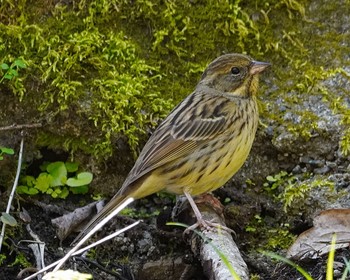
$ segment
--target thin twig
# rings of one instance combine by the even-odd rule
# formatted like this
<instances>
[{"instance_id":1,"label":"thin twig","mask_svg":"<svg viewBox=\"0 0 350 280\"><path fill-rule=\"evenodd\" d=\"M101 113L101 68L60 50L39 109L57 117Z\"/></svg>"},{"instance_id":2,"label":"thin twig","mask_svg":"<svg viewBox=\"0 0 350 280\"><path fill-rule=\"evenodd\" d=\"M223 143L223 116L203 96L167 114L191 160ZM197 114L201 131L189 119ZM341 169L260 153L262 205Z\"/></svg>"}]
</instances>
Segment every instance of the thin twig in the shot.
<instances>
[{"instance_id":1,"label":"thin twig","mask_svg":"<svg viewBox=\"0 0 350 280\"><path fill-rule=\"evenodd\" d=\"M7 206L6 211L7 214L9 214L12 203L18 183L21 169L22 160L24 144L24 137L22 137L20 145L20 149L19 154L17 169L15 180L13 185L12 190L9 197ZM1 248L5 233L5 229L6 225L7 224L3 223L1 232L0 237L0 251L1 253Z\"/></svg>"},{"instance_id":2,"label":"thin twig","mask_svg":"<svg viewBox=\"0 0 350 280\"><path fill-rule=\"evenodd\" d=\"M13 124L8 126L2 127L0 127L0 131L13 130L18 129L33 128L42 127L42 124L40 123L35 123L31 124Z\"/></svg>"},{"instance_id":3,"label":"thin twig","mask_svg":"<svg viewBox=\"0 0 350 280\"><path fill-rule=\"evenodd\" d=\"M61 260L54 269L53 271L57 271L71 255L79 249L90 237L100 229L109 221L115 216L122 210L135 200L131 197L127 199L122 203L115 209L98 223L71 249Z\"/></svg>"},{"instance_id":4,"label":"thin twig","mask_svg":"<svg viewBox=\"0 0 350 280\"><path fill-rule=\"evenodd\" d=\"M74 256L78 255L95 246L101 243L111 239L120 234L130 229L140 223L142 221L138 221L134 223L122 229L121 229L114 233L94 243L75 252L70 255ZM35 273L24 279L25 280L29 280L34 278L38 275L50 269L60 263L64 258L61 259L47 266L43 269Z\"/></svg>"}]
</instances>

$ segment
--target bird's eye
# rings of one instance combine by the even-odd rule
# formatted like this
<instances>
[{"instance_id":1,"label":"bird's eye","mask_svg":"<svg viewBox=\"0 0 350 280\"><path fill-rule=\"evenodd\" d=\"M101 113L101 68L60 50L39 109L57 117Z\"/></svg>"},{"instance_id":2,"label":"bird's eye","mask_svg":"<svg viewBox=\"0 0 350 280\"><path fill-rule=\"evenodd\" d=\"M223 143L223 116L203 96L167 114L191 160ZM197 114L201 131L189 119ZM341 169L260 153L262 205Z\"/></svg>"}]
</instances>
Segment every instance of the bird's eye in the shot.
<instances>
[{"instance_id":1,"label":"bird's eye","mask_svg":"<svg viewBox=\"0 0 350 280\"><path fill-rule=\"evenodd\" d=\"M231 69L231 73L234 75L239 75L240 73L240 69L237 67L232 67Z\"/></svg>"}]
</instances>

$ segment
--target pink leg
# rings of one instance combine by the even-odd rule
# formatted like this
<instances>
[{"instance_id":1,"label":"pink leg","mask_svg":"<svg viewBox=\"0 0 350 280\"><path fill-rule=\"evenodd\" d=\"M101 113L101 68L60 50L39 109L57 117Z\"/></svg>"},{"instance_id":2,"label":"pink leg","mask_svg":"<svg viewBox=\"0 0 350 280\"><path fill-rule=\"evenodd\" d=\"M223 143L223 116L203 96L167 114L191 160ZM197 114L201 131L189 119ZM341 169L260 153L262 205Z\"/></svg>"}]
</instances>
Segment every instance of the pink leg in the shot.
<instances>
[{"instance_id":1,"label":"pink leg","mask_svg":"<svg viewBox=\"0 0 350 280\"><path fill-rule=\"evenodd\" d=\"M185 191L184 193L187 199L190 204L193 211L197 219L197 222L191 226L187 228L184 232L184 234L188 233L189 231L199 227L205 228L207 230L211 230L213 227L223 229L229 232L234 233L234 231L228 228L217 223L212 223L214 222L204 220L202 215L192 197L189 193Z\"/></svg>"}]
</instances>

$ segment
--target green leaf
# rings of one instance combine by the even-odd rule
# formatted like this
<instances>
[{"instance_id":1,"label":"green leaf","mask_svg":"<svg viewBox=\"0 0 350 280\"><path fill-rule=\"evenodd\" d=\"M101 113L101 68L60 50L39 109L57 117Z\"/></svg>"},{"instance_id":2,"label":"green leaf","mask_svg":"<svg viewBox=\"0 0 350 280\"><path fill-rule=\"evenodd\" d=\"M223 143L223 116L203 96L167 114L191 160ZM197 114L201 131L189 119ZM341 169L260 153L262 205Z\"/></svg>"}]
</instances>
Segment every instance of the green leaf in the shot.
<instances>
[{"instance_id":1,"label":"green leaf","mask_svg":"<svg viewBox=\"0 0 350 280\"><path fill-rule=\"evenodd\" d=\"M21 185L16 188L17 193L22 194L35 195L39 193L39 191L35 188Z\"/></svg>"},{"instance_id":2,"label":"green leaf","mask_svg":"<svg viewBox=\"0 0 350 280\"><path fill-rule=\"evenodd\" d=\"M18 66L20 68L26 68L26 65L24 61L20 59L16 59L14 62L14 65Z\"/></svg>"},{"instance_id":3,"label":"green leaf","mask_svg":"<svg viewBox=\"0 0 350 280\"><path fill-rule=\"evenodd\" d=\"M69 178L67 181L67 185L71 187L77 187L90 184L93 178L93 177L92 173L88 172L82 172L78 174L76 178Z\"/></svg>"},{"instance_id":4,"label":"green leaf","mask_svg":"<svg viewBox=\"0 0 350 280\"><path fill-rule=\"evenodd\" d=\"M59 198L64 199L69 195L69 191L67 187L64 187L59 194Z\"/></svg>"},{"instance_id":5,"label":"green leaf","mask_svg":"<svg viewBox=\"0 0 350 280\"><path fill-rule=\"evenodd\" d=\"M24 182L22 183L29 187L31 187L35 186L36 180L33 176L27 176L29 175L26 176L20 181Z\"/></svg>"},{"instance_id":6,"label":"green leaf","mask_svg":"<svg viewBox=\"0 0 350 280\"><path fill-rule=\"evenodd\" d=\"M59 162L50 163L47 167L47 170L49 174L53 177L52 181L50 182L50 186L54 187L58 186L62 186L66 184L67 178L67 170L64 163L59 161Z\"/></svg>"},{"instance_id":7,"label":"green leaf","mask_svg":"<svg viewBox=\"0 0 350 280\"><path fill-rule=\"evenodd\" d=\"M261 251L262 255L263 253L264 255L283 262L291 266L299 272L305 279L309 280L313 280L312 276L301 267L299 265L284 257L279 255L272 252L265 251Z\"/></svg>"},{"instance_id":8,"label":"green leaf","mask_svg":"<svg viewBox=\"0 0 350 280\"><path fill-rule=\"evenodd\" d=\"M7 72L7 74L12 76L17 77L18 76L18 72L14 69L10 68Z\"/></svg>"},{"instance_id":9,"label":"green leaf","mask_svg":"<svg viewBox=\"0 0 350 280\"><path fill-rule=\"evenodd\" d=\"M0 151L5 154L12 155L14 154L14 150L10 148L2 147L0 147Z\"/></svg>"},{"instance_id":10,"label":"green leaf","mask_svg":"<svg viewBox=\"0 0 350 280\"><path fill-rule=\"evenodd\" d=\"M17 222L14 217L7 213L3 212L2 211L1 221L5 224L12 226L16 226L17 224Z\"/></svg>"},{"instance_id":11,"label":"green leaf","mask_svg":"<svg viewBox=\"0 0 350 280\"><path fill-rule=\"evenodd\" d=\"M277 179L271 176L268 176L266 177L267 181L272 182L276 182L277 180Z\"/></svg>"},{"instance_id":12,"label":"green leaf","mask_svg":"<svg viewBox=\"0 0 350 280\"><path fill-rule=\"evenodd\" d=\"M42 164L41 164L39 168L40 168L40 170L44 172L45 171L47 171L47 166L51 163L46 161Z\"/></svg>"},{"instance_id":13,"label":"green leaf","mask_svg":"<svg viewBox=\"0 0 350 280\"><path fill-rule=\"evenodd\" d=\"M53 176L45 172L42 173L41 172L36 180L35 185L35 186L37 189L44 193L48 190L50 186L52 181L54 180Z\"/></svg>"},{"instance_id":14,"label":"green leaf","mask_svg":"<svg viewBox=\"0 0 350 280\"><path fill-rule=\"evenodd\" d=\"M69 190L74 194L86 194L88 191L89 187L87 185L83 185L85 186L73 187Z\"/></svg>"},{"instance_id":15,"label":"green leaf","mask_svg":"<svg viewBox=\"0 0 350 280\"><path fill-rule=\"evenodd\" d=\"M0 64L0 68L4 70L5 70L9 69L9 65L5 63L1 63L3 64Z\"/></svg>"},{"instance_id":16,"label":"green leaf","mask_svg":"<svg viewBox=\"0 0 350 280\"><path fill-rule=\"evenodd\" d=\"M30 195L35 195L39 193L39 191L35 188L28 188L27 194Z\"/></svg>"},{"instance_id":17,"label":"green leaf","mask_svg":"<svg viewBox=\"0 0 350 280\"><path fill-rule=\"evenodd\" d=\"M11 80L12 80L13 76L14 75L6 74L4 75L4 79Z\"/></svg>"},{"instance_id":18,"label":"green leaf","mask_svg":"<svg viewBox=\"0 0 350 280\"><path fill-rule=\"evenodd\" d=\"M73 173L71 172L76 172L78 170L79 164L75 162L66 162L65 164L67 171Z\"/></svg>"}]
</instances>

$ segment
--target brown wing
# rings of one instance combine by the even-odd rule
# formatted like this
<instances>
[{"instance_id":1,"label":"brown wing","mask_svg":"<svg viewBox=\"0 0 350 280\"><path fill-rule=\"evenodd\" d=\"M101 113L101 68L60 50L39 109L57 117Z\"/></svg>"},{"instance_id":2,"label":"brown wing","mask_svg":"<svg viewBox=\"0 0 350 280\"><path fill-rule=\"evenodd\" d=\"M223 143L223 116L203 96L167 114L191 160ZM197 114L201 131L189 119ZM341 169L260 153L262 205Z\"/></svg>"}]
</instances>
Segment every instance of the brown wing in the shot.
<instances>
[{"instance_id":1,"label":"brown wing","mask_svg":"<svg viewBox=\"0 0 350 280\"><path fill-rule=\"evenodd\" d=\"M183 157L194 152L198 145L209 141L225 131L229 124L226 114L228 110L235 110L236 103L224 96L212 98L204 98L203 94L197 92L189 96L175 108L152 135L142 151L138 159L123 185L120 193L124 193L127 187L144 175L153 170L176 159ZM194 108L190 113L187 108Z\"/></svg>"}]
</instances>

